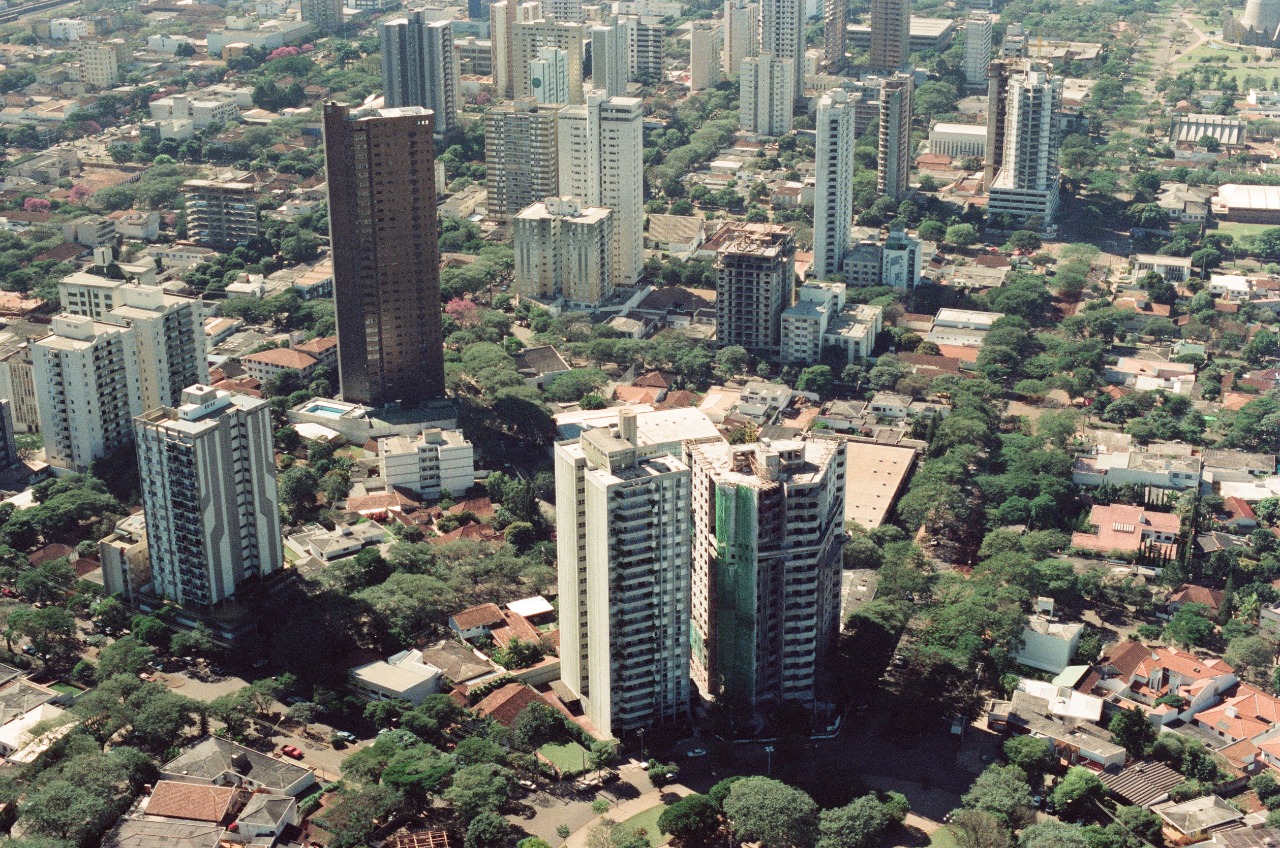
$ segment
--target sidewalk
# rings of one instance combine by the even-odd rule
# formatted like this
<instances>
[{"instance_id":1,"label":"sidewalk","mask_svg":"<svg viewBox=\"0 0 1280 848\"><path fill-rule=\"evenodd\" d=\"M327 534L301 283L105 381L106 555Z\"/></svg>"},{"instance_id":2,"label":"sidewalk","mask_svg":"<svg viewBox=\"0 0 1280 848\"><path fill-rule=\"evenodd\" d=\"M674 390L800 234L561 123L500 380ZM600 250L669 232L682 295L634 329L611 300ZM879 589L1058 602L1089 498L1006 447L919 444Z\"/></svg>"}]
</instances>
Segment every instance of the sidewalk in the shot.
<instances>
[{"instance_id":1,"label":"sidewalk","mask_svg":"<svg viewBox=\"0 0 1280 848\"><path fill-rule=\"evenodd\" d=\"M653 789L636 798L624 802L610 809L607 813L593 818L585 825L570 835L562 848L586 848L591 829L603 819L607 818L617 822L622 822L655 806L662 804L662 796L669 793L685 797L694 793L690 788L677 784L673 784L660 789ZM653 840L658 846L657 837L656 833Z\"/></svg>"}]
</instances>

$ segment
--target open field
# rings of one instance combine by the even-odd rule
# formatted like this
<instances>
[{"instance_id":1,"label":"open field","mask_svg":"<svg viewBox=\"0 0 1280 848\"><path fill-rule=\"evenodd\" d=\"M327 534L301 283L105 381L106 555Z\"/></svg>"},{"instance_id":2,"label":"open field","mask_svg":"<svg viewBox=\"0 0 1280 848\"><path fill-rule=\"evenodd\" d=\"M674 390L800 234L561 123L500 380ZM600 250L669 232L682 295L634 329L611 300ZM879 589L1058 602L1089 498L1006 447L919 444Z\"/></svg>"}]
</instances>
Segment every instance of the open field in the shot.
<instances>
[{"instance_id":1,"label":"open field","mask_svg":"<svg viewBox=\"0 0 1280 848\"><path fill-rule=\"evenodd\" d=\"M575 741L567 744L559 745L548 743L539 748L538 752L543 756L564 775L574 775L584 772L587 753L586 749Z\"/></svg>"},{"instance_id":2,"label":"open field","mask_svg":"<svg viewBox=\"0 0 1280 848\"><path fill-rule=\"evenodd\" d=\"M1274 229L1275 225L1232 222L1225 222L1220 224L1217 228L1208 232L1226 234L1234 237L1249 236L1255 235L1269 229Z\"/></svg>"}]
</instances>

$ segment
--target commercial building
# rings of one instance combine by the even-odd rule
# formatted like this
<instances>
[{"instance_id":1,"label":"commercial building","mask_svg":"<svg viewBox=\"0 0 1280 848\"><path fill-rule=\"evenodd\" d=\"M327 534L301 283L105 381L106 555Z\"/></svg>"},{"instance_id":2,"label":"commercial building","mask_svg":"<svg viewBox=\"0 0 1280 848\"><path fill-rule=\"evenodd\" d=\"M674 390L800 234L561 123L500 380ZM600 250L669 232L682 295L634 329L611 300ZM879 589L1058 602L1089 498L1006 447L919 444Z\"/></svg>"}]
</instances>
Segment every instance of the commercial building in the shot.
<instances>
[{"instance_id":1,"label":"commercial building","mask_svg":"<svg viewBox=\"0 0 1280 848\"><path fill-rule=\"evenodd\" d=\"M794 81L799 68L793 60L781 58L771 53L764 53L743 59L739 67L740 109L740 125L743 130L759 135L771 137L785 135L791 128L795 100Z\"/></svg>"},{"instance_id":2,"label":"commercial building","mask_svg":"<svg viewBox=\"0 0 1280 848\"><path fill-rule=\"evenodd\" d=\"M142 413L138 379L136 342L133 332L125 326L96 322L89 317L61 315L53 317L50 334L31 343L34 378L46 457L49 464L77 471L88 471L93 462L131 443L133 436L132 418Z\"/></svg>"},{"instance_id":3,"label":"commercial building","mask_svg":"<svg viewBox=\"0 0 1280 848\"><path fill-rule=\"evenodd\" d=\"M391 436L378 440L378 450L380 475L386 486L406 489L427 498L441 497L443 490L460 497L475 484L474 448L460 430L448 430L437 428L427 428L415 436Z\"/></svg>"},{"instance_id":4,"label":"commercial building","mask_svg":"<svg viewBox=\"0 0 1280 848\"><path fill-rule=\"evenodd\" d=\"M1051 231L1058 206L1060 131L1058 117L1062 99L1062 80L1024 60L1007 60L992 64L991 101L995 105L1003 87L1003 111L995 106L990 107L987 149L988 173L995 171L988 190L987 215L999 225L1036 226ZM1006 68L1015 63L1021 66L1006 74ZM1002 122L1002 127L991 127L993 121ZM998 152L992 143L1000 144Z\"/></svg>"},{"instance_id":5,"label":"commercial building","mask_svg":"<svg viewBox=\"0 0 1280 848\"><path fill-rule=\"evenodd\" d=\"M197 299L170 294L158 287L129 284L117 290L117 304L102 317L103 322L122 325L131 328L137 359L138 392L142 411L178 404L185 386L208 381L208 368L201 302Z\"/></svg>"},{"instance_id":6,"label":"commercial building","mask_svg":"<svg viewBox=\"0 0 1280 848\"><path fill-rule=\"evenodd\" d=\"M666 30L664 24L649 22L637 15L623 15L618 18L619 23L627 29L630 47L630 56L632 79L640 81L644 81L655 84L663 80L663 44Z\"/></svg>"},{"instance_id":7,"label":"commercial building","mask_svg":"<svg viewBox=\"0 0 1280 848\"><path fill-rule=\"evenodd\" d=\"M903 230L891 230L890 234L881 248L881 285L910 289L919 283L923 264L922 242L909 236Z\"/></svg>"},{"instance_id":8,"label":"commercial building","mask_svg":"<svg viewBox=\"0 0 1280 848\"><path fill-rule=\"evenodd\" d=\"M854 113L847 90L836 88L819 98L816 111L815 136L816 183L814 204L813 253L812 275L820 281L841 274L852 222L853 194L854 147L856 143Z\"/></svg>"},{"instance_id":9,"label":"commercial building","mask_svg":"<svg viewBox=\"0 0 1280 848\"><path fill-rule=\"evenodd\" d=\"M683 454L693 479L692 675L703 695L740 710L754 710L788 701L812 704L821 699L820 679L839 632L841 553L840 539L844 523L845 443L837 438L730 445L723 441L687 442Z\"/></svg>"},{"instance_id":10,"label":"commercial building","mask_svg":"<svg viewBox=\"0 0 1280 848\"><path fill-rule=\"evenodd\" d=\"M253 183L230 180L199 180L187 180L182 186L189 238L199 244L220 249L232 248L249 242L259 235L259 217L256 199L257 189Z\"/></svg>"},{"instance_id":11,"label":"commercial building","mask_svg":"<svg viewBox=\"0 0 1280 848\"><path fill-rule=\"evenodd\" d=\"M698 21L693 23L690 33L690 92L695 93L715 85L721 78L720 62L723 48L723 25L719 22Z\"/></svg>"},{"instance_id":12,"label":"commercial building","mask_svg":"<svg viewBox=\"0 0 1280 848\"><path fill-rule=\"evenodd\" d=\"M990 12L982 10L971 10L966 18L965 27L965 47L963 68L966 84L972 88L985 88L987 84L987 69L992 56L992 17Z\"/></svg>"},{"instance_id":13,"label":"commercial building","mask_svg":"<svg viewBox=\"0 0 1280 848\"><path fill-rule=\"evenodd\" d=\"M910 36L911 20L909 0L872 0L870 19L871 36L869 69L873 74L890 75L904 69L910 60Z\"/></svg>"},{"instance_id":14,"label":"commercial building","mask_svg":"<svg viewBox=\"0 0 1280 848\"><path fill-rule=\"evenodd\" d=\"M805 46L805 0L760 0L760 52L774 55L777 59L791 62L792 76L792 103L800 101L804 97L803 76Z\"/></svg>"},{"instance_id":15,"label":"commercial building","mask_svg":"<svg viewBox=\"0 0 1280 848\"><path fill-rule=\"evenodd\" d=\"M1170 143L1178 147L1189 148L1202 146L1202 140L1207 137L1215 140L1220 146L1229 150L1238 150L1246 144L1247 123L1243 118L1222 116L1213 114L1187 114L1177 116L1171 120L1169 132Z\"/></svg>"},{"instance_id":16,"label":"commercial building","mask_svg":"<svg viewBox=\"0 0 1280 848\"><path fill-rule=\"evenodd\" d=\"M1280 186L1271 186L1232 184L1225 184L1218 187L1218 193L1210 199L1211 212L1216 220L1223 221L1268 224L1280 224Z\"/></svg>"},{"instance_id":17,"label":"commercial building","mask_svg":"<svg viewBox=\"0 0 1280 848\"><path fill-rule=\"evenodd\" d=\"M725 0L723 16L724 34L724 43L722 55L722 69L726 77L732 78L738 74L741 61L750 56L757 55L760 49L760 5L758 0Z\"/></svg>"},{"instance_id":18,"label":"commercial building","mask_svg":"<svg viewBox=\"0 0 1280 848\"><path fill-rule=\"evenodd\" d=\"M215 124L224 125L240 120L240 110L235 100L228 97L204 96L196 96L185 94L176 94L151 101L148 105L152 121L163 122L190 122L191 127L196 130L201 130Z\"/></svg>"},{"instance_id":19,"label":"commercial building","mask_svg":"<svg viewBox=\"0 0 1280 848\"><path fill-rule=\"evenodd\" d=\"M434 111L433 126L436 138L441 141L455 135L460 128L459 111L460 104L458 55L454 48L452 23L447 20L430 20L425 12L415 11L408 16L384 22L381 26L382 72L384 91L384 106L389 107L419 106Z\"/></svg>"},{"instance_id":20,"label":"commercial building","mask_svg":"<svg viewBox=\"0 0 1280 848\"><path fill-rule=\"evenodd\" d=\"M971 157L983 158L986 152L987 129L984 125L937 122L930 129L928 140L929 152L952 157L957 159Z\"/></svg>"},{"instance_id":21,"label":"commercial building","mask_svg":"<svg viewBox=\"0 0 1280 848\"><path fill-rule=\"evenodd\" d=\"M895 201L904 200L910 189L912 93L913 87L912 77L908 74L897 73L882 82L880 87L877 177L877 190L883 195Z\"/></svg>"},{"instance_id":22,"label":"commercial building","mask_svg":"<svg viewBox=\"0 0 1280 848\"><path fill-rule=\"evenodd\" d=\"M327 104L323 113L341 388L344 400L376 407L396 402L410 408L444 396L443 349L432 115L421 107L352 111L338 104Z\"/></svg>"},{"instance_id":23,"label":"commercial building","mask_svg":"<svg viewBox=\"0 0 1280 848\"><path fill-rule=\"evenodd\" d=\"M641 444L634 411L622 410L616 426L585 431L577 443L561 443L555 449L561 674L563 682L583 700L585 713L598 731L609 737L685 719L689 701L690 577L690 476L688 466L658 446Z\"/></svg>"},{"instance_id":24,"label":"commercial building","mask_svg":"<svg viewBox=\"0 0 1280 848\"><path fill-rule=\"evenodd\" d=\"M488 185L488 213L494 217L510 217L532 204L559 192L559 178L556 121L556 110L543 107L530 97L490 107L484 114L486 181Z\"/></svg>"},{"instance_id":25,"label":"commercial building","mask_svg":"<svg viewBox=\"0 0 1280 848\"><path fill-rule=\"evenodd\" d=\"M538 58L529 63L530 86L535 101L539 104L550 104L563 105L569 103L569 59L567 51L552 47L544 47L539 50Z\"/></svg>"},{"instance_id":26,"label":"commercial building","mask_svg":"<svg viewBox=\"0 0 1280 848\"><path fill-rule=\"evenodd\" d=\"M643 102L640 98L626 97L606 98L592 91L585 105L567 107L559 111L557 123L560 195L578 198L587 205L611 210L612 244L611 276L613 286L629 286L641 277L644 262L643 239Z\"/></svg>"},{"instance_id":27,"label":"commercial building","mask_svg":"<svg viewBox=\"0 0 1280 848\"><path fill-rule=\"evenodd\" d=\"M780 350L780 321L783 310L791 304L795 277L794 262L795 248L794 231L787 226L759 223L731 223L723 226L707 246L716 251L716 300L717 340L721 346L740 345L756 353L771 354Z\"/></svg>"},{"instance_id":28,"label":"commercial building","mask_svg":"<svg viewBox=\"0 0 1280 848\"><path fill-rule=\"evenodd\" d=\"M340 31L344 23L343 10L343 0L301 0L301 20L312 24L315 32L321 34L332 34Z\"/></svg>"},{"instance_id":29,"label":"commercial building","mask_svg":"<svg viewBox=\"0 0 1280 848\"><path fill-rule=\"evenodd\" d=\"M542 50L549 47L564 50L567 55L568 73L568 103L581 105L584 101L583 73L585 26L581 24L562 22L540 18L514 23L512 38L512 57L514 97L527 97L535 95L530 74L532 62L539 59Z\"/></svg>"},{"instance_id":30,"label":"commercial building","mask_svg":"<svg viewBox=\"0 0 1280 848\"><path fill-rule=\"evenodd\" d=\"M522 210L513 220L513 238L515 259L514 286L520 297L543 303L564 303L569 309L587 309L595 307L612 292L613 216L608 208L585 206L572 197L549 197Z\"/></svg>"},{"instance_id":31,"label":"commercial building","mask_svg":"<svg viewBox=\"0 0 1280 848\"><path fill-rule=\"evenodd\" d=\"M137 449L154 593L179 604L209 609L232 597L242 584L281 569L283 562L270 409L266 400L195 385L183 391L180 406L154 409L137 419Z\"/></svg>"}]
</instances>

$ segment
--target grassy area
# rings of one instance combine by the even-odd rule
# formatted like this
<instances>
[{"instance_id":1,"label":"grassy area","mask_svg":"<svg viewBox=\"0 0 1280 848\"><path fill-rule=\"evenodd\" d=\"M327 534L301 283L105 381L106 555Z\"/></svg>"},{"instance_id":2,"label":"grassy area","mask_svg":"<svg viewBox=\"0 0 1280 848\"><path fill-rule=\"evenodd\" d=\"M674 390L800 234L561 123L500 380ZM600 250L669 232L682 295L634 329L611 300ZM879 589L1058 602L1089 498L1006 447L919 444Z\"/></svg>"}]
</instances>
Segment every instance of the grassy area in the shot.
<instances>
[{"instance_id":1,"label":"grassy area","mask_svg":"<svg viewBox=\"0 0 1280 848\"><path fill-rule=\"evenodd\" d=\"M76 697L82 694L84 690L79 689L64 682L60 682L49 685L49 688L60 693Z\"/></svg>"},{"instance_id":2,"label":"grassy area","mask_svg":"<svg viewBox=\"0 0 1280 848\"><path fill-rule=\"evenodd\" d=\"M297 561L299 555L292 549L288 545L283 546L283 550L286 560L291 563Z\"/></svg>"},{"instance_id":3,"label":"grassy area","mask_svg":"<svg viewBox=\"0 0 1280 848\"><path fill-rule=\"evenodd\" d=\"M1269 85L1280 79L1280 64L1274 59L1258 62L1251 61L1241 62L1239 57L1252 56L1256 52L1254 48L1223 44L1219 42L1211 41L1199 46L1178 58L1172 69L1175 72L1193 69L1208 64L1222 68L1236 79L1237 85L1242 85L1245 77L1250 76L1262 78Z\"/></svg>"},{"instance_id":4,"label":"grassy area","mask_svg":"<svg viewBox=\"0 0 1280 848\"><path fill-rule=\"evenodd\" d=\"M575 776L584 772L584 764L588 752L584 747L576 742L559 745L548 743L539 748L538 752L550 762L564 776Z\"/></svg>"},{"instance_id":5,"label":"grassy area","mask_svg":"<svg viewBox=\"0 0 1280 848\"><path fill-rule=\"evenodd\" d=\"M1215 229L1208 232L1226 234L1236 237L1249 236L1256 235L1266 230L1275 228L1275 225L1247 223L1233 222L1223 222Z\"/></svg>"},{"instance_id":6,"label":"grassy area","mask_svg":"<svg viewBox=\"0 0 1280 848\"><path fill-rule=\"evenodd\" d=\"M667 805L659 804L629 818L620 824L637 829L642 829L654 846L662 845L665 841L658 826L658 820Z\"/></svg>"},{"instance_id":7,"label":"grassy area","mask_svg":"<svg viewBox=\"0 0 1280 848\"><path fill-rule=\"evenodd\" d=\"M957 848L957 843L954 836L950 831L949 827L942 827L930 836L930 844L931 848Z\"/></svg>"}]
</instances>

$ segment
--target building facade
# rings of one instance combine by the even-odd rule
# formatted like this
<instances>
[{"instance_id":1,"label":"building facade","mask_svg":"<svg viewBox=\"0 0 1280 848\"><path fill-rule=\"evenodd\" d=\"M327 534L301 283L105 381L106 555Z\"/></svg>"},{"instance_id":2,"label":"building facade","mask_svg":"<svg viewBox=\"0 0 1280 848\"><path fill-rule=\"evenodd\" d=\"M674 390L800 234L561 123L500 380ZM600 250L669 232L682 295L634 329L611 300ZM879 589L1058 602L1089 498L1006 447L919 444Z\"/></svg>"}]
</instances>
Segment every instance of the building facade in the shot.
<instances>
[{"instance_id":1,"label":"building facade","mask_svg":"<svg viewBox=\"0 0 1280 848\"><path fill-rule=\"evenodd\" d=\"M117 291L118 304L103 316L103 322L122 325L131 328L137 357L138 389L142 411L178 404L185 387L208 381L208 367L201 303L197 299L169 294L159 287L127 285Z\"/></svg>"},{"instance_id":2,"label":"building facade","mask_svg":"<svg viewBox=\"0 0 1280 848\"><path fill-rule=\"evenodd\" d=\"M923 266L922 242L909 236L903 230L892 230L881 249L881 285L911 289L919 283Z\"/></svg>"},{"instance_id":3,"label":"building facade","mask_svg":"<svg viewBox=\"0 0 1280 848\"><path fill-rule=\"evenodd\" d=\"M0 396L9 400L16 432L34 432L39 430L40 421L37 403L32 354L30 343L23 343L0 351Z\"/></svg>"},{"instance_id":4,"label":"building facade","mask_svg":"<svg viewBox=\"0 0 1280 848\"><path fill-rule=\"evenodd\" d=\"M301 20L312 24L316 33L329 34L339 32L342 28L344 21L342 0L301 0Z\"/></svg>"},{"instance_id":5,"label":"building facade","mask_svg":"<svg viewBox=\"0 0 1280 848\"><path fill-rule=\"evenodd\" d=\"M791 104L804 99L803 76L805 46L805 0L760 0L760 52L771 54L779 59L791 62L792 76L790 82L792 89Z\"/></svg>"},{"instance_id":6,"label":"building facade","mask_svg":"<svg viewBox=\"0 0 1280 848\"><path fill-rule=\"evenodd\" d=\"M686 442L683 455L693 480L692 677L704 696L746 712L787 701L812 704L822 698L821 677L838 635L840 624L841 537L844 519L845 443L833 438L732 445L722 441Z\"/></svg>"},{"instance_id":7,"label":"building facade","mask_svg":"<svg viewBox=\"0 0 1280 848\"><path fill-rule=\"evenodd\" d=\"M52 465L77 471L88 471L93 462L131 443L133 436L132 418L142 413L137 368L137 350L134 334L129 327L98 322L83 316L58 315L52 320L50 335L31 342L34 380L47 461Z\"/></svg>"},{"instance_id":8,"label":"building facade","mask_svg":"<svg viewBox=\"0 0 1280 848\"><path fill-rule=\"evenodd\" d=\"M1060 177L1058 157L1061 132L1058 117L1062 99L1062 79L1023 60L1008 60L1021 66L1008 76L1004 86L1003 115L992 107L989 120L1001 120L1003 125L997 134L1001 150L990 187L987 211L990 218L1001 226L1006 222L1013 227L1034 226L1052 232L1058 205ZM992 147L993 133L989 127L987 155L989 162L994 154Z\"/></svg>"},{"instance_id":9,"label":"building facade","mask_svg":"<svg viewBox=\"0 0 1280 848\"><path fill-rule=\"evenodd\" d=\"M584 700L586 715L601 733L613 736L685 719L689 701L690 531L690 477L688 467L660 447L640 445L634 411L622 410L617 427L590 429L579 441L555 446L562 680Z\"/></svg>"},{"instance_id":10,"label":"building facade","mask_svg":"<svg viewBox=\"0 0 1280 848\"><path fill-rule=\"evenodd\" d=\"M578 198L587 205L610 209L612 218L611 278L613 286L629 286L641 277L644 262L643 239L643 100L632 97L607 98L592 91L585 105L566 107L559 112L557 121L560 195Z\"/></svg>"},{"instance_id":11,"label":"building facade","mask_svg":"<svg viewBox=\"0 0 1280 848\"><path fill-rule=\"evenodd\" d=\"M488 213L495 217L510 217L531 204L558 193L559 183L556 110L543 107L530 97L490 107L485 114L485 160L488 189Z\"/></svg>"},{"instance_id":12,"label":"building facade","mask_svg":"<svg viewBox=\"0 0 1280 848\"><path fill-rule=\"evenodd\" d=\"M725 0L723 16L724 32L724 45L722 55L722 69L726 77L732 78L738 74L740 65L743 59L758 54L760 49L760 5L758 0Z\"/></svg>"},{"instance_id":13,"label":"building facade","mask_svg":"<svg viewBox=\"0 0 1280 848\"><path fill-rule=\"evenodd\" d=\"M460 129L459 112L460 103L458 55L454 49L452 23L447 20L429 20L425 12L417 11L404 18L397 18L381 24L382 69L385 107L419 106L434 111L433 126L437 139L445 139L454 135Z\"/></svg>"},{"instance_id":14,"label":"building facade","mask_svg":"<svg viewBox=\"0 0 1280 848\"><path fill-rule=\"evenodd\" d=\"M871 0L870 24L871 28L870 70L873 74L891 75L904 69L910 59L910 0Z\"/></svg>"},{"instance_id":15,"label":"building facade","mask_svg":"<svg viewBox=\"0 0 1280 848\"><path fill-rule=\"evenodd\" d=\"M813 263L811 270L814 277L821 280L841 275L852 223L854 151L856 141L853 110L846 90L837 87L818 99L815 128L816 185L814 198Z\"/></svg>"},{"instance_id":16,"label":"building facade","mask_svg":"<svg viewBox=\"0 0 1280 848\"><path fill-rule=\"evenodd\" d=\"M342 105L327 104L324 113L325 148L339 354L339 376L344 400L376 406L397 402L407 408L444 397L443 349L432 115L420 106L352 112Z\"/></svg>"},{"instance_id":17,"label":"building facade","mask_svg":"<svg viewBox=\"0 0 1280 848\"><path fill-rule=\"evenodd\" d=\"M631 77L631 46L627 27L620 24L609 26L595 26L590 29L592 76L592 86L594 90L603 91L607 97L624 96L627 91L627 84Z\"/></svg>"},{"instance_id":18,"label":"building facade","mask_svg":"<svg viewBox=\"0 0 1280 848\"><path fill-rule=\"evenodd\" d=\"M569 309L590 309L600 304L612 291L612 259L613 215L607 208L585 206L572 197L550 197L523 210L513 219L513 243L515 258L514 287L520 297L543 303L564 303Z\"/></svg>"},{"instance_id":19,"label":"building facade","mask_svg":"<svg viewBox=\"0 0 1280 848\"><path fill-rule=\"evenodd\" d=\"M538 58L530 62L530 87L536 102L541 105L548 104L563 105L569 103L569 65L568 53L562 49L551 47L544 47L539 52Z\"/></svg>"},{"instance_id":20,"label":"building facade","mask_svg":"<svg viewBox=\"0 0 1280 848\"><path fill-rule=\"evenodd\" d=\"M515 22L512 41L514 88L516 97L534 96L530 73L531 63L539 59L541 51L545 48L563 49L567 55L568 71L569 104L580 104L584 103L583 71L585 26L581 24L561 22L548 19Z\"/></svg>"},{"instance_id":21,"label":"building facade","mask_svg":"<svg viewBox=\"0 0 1280 848\"><path fill-rule=\"evenodd\" d=\"M987 84L987 70L992 57L993 42L992 37L992 17L990 12L983 10L971 10L966 18L965 27L964 75L967 85L972 88L984 88Z\"/></svg>"},{"instance_id":22,"label":"building facade","mask_svg":"<svg viewBox=\"0 0 1280 848\"><path fill-rule=\"evenodd\" d=\"M438 498L445 491L456 497L461 496L475 484L474 452L472 445L460 430L443 430L439 428L426 428L416 436L391 436L379 440L378 450L380 475L388 488L394 487L406 489L426 498Z\"/></svg>"},{"instance_id":23,"label":"building facade","mask_svg":"<svg viewBox=\"0 0 1280 848\"><path fill-rule=\"evenodd\" d=\"M764 53L743 59L739 67L740 109L740 125L743 130L759 135L772 137L784 135L791 129L795 99L794 82L799 67L792 60L781 58L771 53Z\"/></svg>"},{"instance_id":24,"label":"building facade","mask_svg":"<svg viewBox=\"0 0 1280 848\"><path fill-rule=\"evenodd\" d=\"M232 248L247 243L259 235L259 215L256 201L257 189L253 183L234 181L204 180L187 180L182 186L189 238L199 244L220 249Z\"/></svg>"},{"instance_id":25,"label":"building facade","mask_svg":"<svg viewBox=\"0 0 1280 848\"><path fill-rule=\"evenodd\" d=\"M179 604L209 609L232 597L245 582L278 571L284 563L269 403L265 400L195 385L183 391L180 406L155 409L137 419L138 456L153 587L156 594Z\"/></svg>"},{"instance_id":26,"label":"building facade","mask_svg":"<svg viewBox=\"0 0 1280 848\"><path fill-rule=\"evenodd\" d=\"M739 345L758 353L777 353L780 347L780 321L783 310L792 304L795 277L794 262L795 248L794 231L787 226L756 223L730 223L722 227L710 244L716 249L716 292L717 339L720 346Z\"/></svg>"},{"instance_id":27,"label":"building facade","mask_svg":"<svg viewBox=\"0 0 1280 848\"><path fill-rule=\"evenodd\" d=\"M714 85L721 80L720 63L723 46L723 25L719 22L693 22L690 34L690 93L696 93Z\"/></svg>"},{"instance_id":28,"label":"building facade","mask_svg":"<svg viewBox=\"0 0 1280 848\"><path fill-rule=\"evenodd\" d=\"M896 201L905 199L910 189L912 94L913 86L912 77L908 74L895 74L882 82L879 103L879 122L877 188L881 194Z\"/></svg>"}]
</instances>

